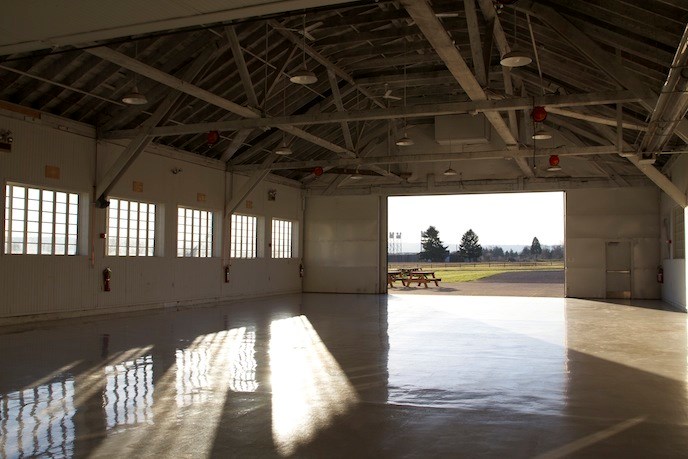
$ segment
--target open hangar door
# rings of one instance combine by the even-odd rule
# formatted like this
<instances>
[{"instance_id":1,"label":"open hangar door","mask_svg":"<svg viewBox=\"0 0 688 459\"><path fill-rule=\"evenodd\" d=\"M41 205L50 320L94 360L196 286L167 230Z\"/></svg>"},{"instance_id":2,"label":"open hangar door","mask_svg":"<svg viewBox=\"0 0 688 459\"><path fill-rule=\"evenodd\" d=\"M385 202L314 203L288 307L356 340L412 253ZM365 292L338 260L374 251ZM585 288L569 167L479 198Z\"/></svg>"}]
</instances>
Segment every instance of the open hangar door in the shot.
<instances>
[{"instance_id":1,"label":"open hangar door","mask_svg":"<svg viewBox=\"0 0 688 459\"><path fill-rule=\"evenodd\" d=\"M406 196L390 196L388 200L388 292L398 294L430 294L472 296L508 296L564 298L564 195L563 191L531 192L524 191L505 193L456 193L440 195Z\"/></svg>"}]
</instances>

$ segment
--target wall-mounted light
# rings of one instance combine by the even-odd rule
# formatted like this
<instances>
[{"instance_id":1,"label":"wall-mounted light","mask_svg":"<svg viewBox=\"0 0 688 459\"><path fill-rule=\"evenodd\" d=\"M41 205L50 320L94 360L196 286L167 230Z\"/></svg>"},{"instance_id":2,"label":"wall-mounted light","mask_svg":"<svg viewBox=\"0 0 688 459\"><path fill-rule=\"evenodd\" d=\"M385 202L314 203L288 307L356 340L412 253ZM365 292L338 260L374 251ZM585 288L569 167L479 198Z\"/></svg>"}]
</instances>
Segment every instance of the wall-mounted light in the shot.
<instances>
[{"instance_id":1,"label":"wall-mounted light","mask_svg":"<svg viewBox=\"0 0 688 459\"><path fill-rule=\"evenodd\" d=\"M0 130L0 151L10 152L13 141L12 132L9 130Z\"/></svg>"},{"instance_id":2,"label":"wall-mounted light","mask_svg":"<svg viewBox=\"0 0 688 459\"><path fill-rule=\"evenodd\" d=\"M181 168L175 167L171 169L171 173L175 175L176 175L182 172L183 170Z\"/></svg>"}]
</instances>

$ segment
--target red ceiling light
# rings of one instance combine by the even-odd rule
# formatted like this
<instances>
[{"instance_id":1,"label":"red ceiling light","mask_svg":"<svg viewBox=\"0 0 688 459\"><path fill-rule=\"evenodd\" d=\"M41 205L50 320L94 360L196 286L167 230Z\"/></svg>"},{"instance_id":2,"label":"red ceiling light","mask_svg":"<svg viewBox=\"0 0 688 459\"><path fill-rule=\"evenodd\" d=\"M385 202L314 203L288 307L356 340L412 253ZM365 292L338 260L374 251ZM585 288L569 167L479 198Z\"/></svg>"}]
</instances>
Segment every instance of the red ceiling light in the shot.
<instances>
[{"instance_id":1,"label":"red ceiling light","mask_svg":"<svg viewBox=\"0 0 688 459\"><path fill-rule=\"evenodd\" d=\"M549 160L549 166L550 166L547 170L551 172L558 171L562 170L559 164L560 163L560 159L558 155L550 155Z\"/></svg>"},{"instance_id":2,"label":"red ceiling light","mask_svg":"<svg viewBox=\"0 0 688 459\"><path fill-rule=\"evenodd\" d=\"M207 144L211 146L215 144L219 141L220 136L218 131L212 130L214 131L209 131L207 134Z\"/></svg>"},{"instance_id":3,"label":"red ceiling light","mask_svg":"<svg viewBox=\"0 0 688 459\"><path fill-rule=\"evenodd\" d=\"M531 116L534 122L542 122L546 120L547 116L547 112L544 106L535 106L531 112Z\"/></svg>"},{"instance_id":4,"label":"red ceiling light","mask_svg":"<svg viewBox=\"0 0 688 459\"><path fill-rule=\"evenodd\" d=\"M316 177L317 177L321 176L324 172L323 168L319 166L318 166L314 168L313 173Z\"/></svg>"}]
</instances>

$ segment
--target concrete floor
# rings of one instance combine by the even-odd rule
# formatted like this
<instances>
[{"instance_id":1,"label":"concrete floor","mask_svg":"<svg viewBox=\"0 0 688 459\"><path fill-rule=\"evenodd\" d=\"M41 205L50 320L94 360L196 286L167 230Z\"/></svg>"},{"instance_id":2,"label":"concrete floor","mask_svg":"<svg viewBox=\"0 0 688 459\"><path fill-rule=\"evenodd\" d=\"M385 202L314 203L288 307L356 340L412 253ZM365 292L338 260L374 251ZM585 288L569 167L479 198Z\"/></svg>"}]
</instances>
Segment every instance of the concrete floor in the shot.
<instances>
[{"instance_id":1,"label":"concrete floor","mask_svg":"<svg viewBox=\"0 0 688 459\"><path fill-rule=\"evenodd\" d=\"M168 311L124 317L74 320L43 325L31 331L0 333L0 457L54 456L99 457L425 457L683 457L688 456L686 314L661 310L662 303L644 302L643 307L584 300L547 298L305 294L183 311Z\"/></svg>"}]
</instances>

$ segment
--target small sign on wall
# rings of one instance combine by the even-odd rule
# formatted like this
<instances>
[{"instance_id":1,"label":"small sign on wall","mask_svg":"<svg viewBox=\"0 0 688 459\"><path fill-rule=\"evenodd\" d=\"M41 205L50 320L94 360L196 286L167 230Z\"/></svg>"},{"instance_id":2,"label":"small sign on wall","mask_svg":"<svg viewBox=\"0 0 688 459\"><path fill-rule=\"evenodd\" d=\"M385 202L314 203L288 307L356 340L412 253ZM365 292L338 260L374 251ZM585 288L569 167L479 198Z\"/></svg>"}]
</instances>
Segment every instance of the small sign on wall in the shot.
<instances>
[{"instance_id":1,"label":"small sign on wall","mask_svg":"<svg viewBox=\"0 0 688 459\"><path fill-rule=\"evenodd\" d=\"M206 194L202 193L197 193L197 201L200 202L205 202L206 200Z\"/></svg>"},{"instance_id":2,"label":"small sign on wall","mask_svg":"<svg viewBox=\"0 0 688 459\"><path fill-rule=\"evenodd\" d=\"M45 165L45 177L47 178L56 179L60 179L60 168L56 166Z\"/></svg>"},{"instance_id":3,"label":"small sign on wall","mask_svg":"<svg viewBox=\"0 0 688 459\"><path fill-rule=\"evenodd\" d=\"M143 182L137 181L133 181L132 188L134 192L139 192L139 193L143 192Z\"/></svg>"},{"instance_id":4,"label":"small sign on wall","mask_svg":"<svg viewBox=\"0 0 688 459\"><path fill-rule=\"evenodd\" d=\"M253 202L250 200L246 200L245 203L246 208L248 209L252 209L253 207Z\"/></svg>"}]
</instances>

